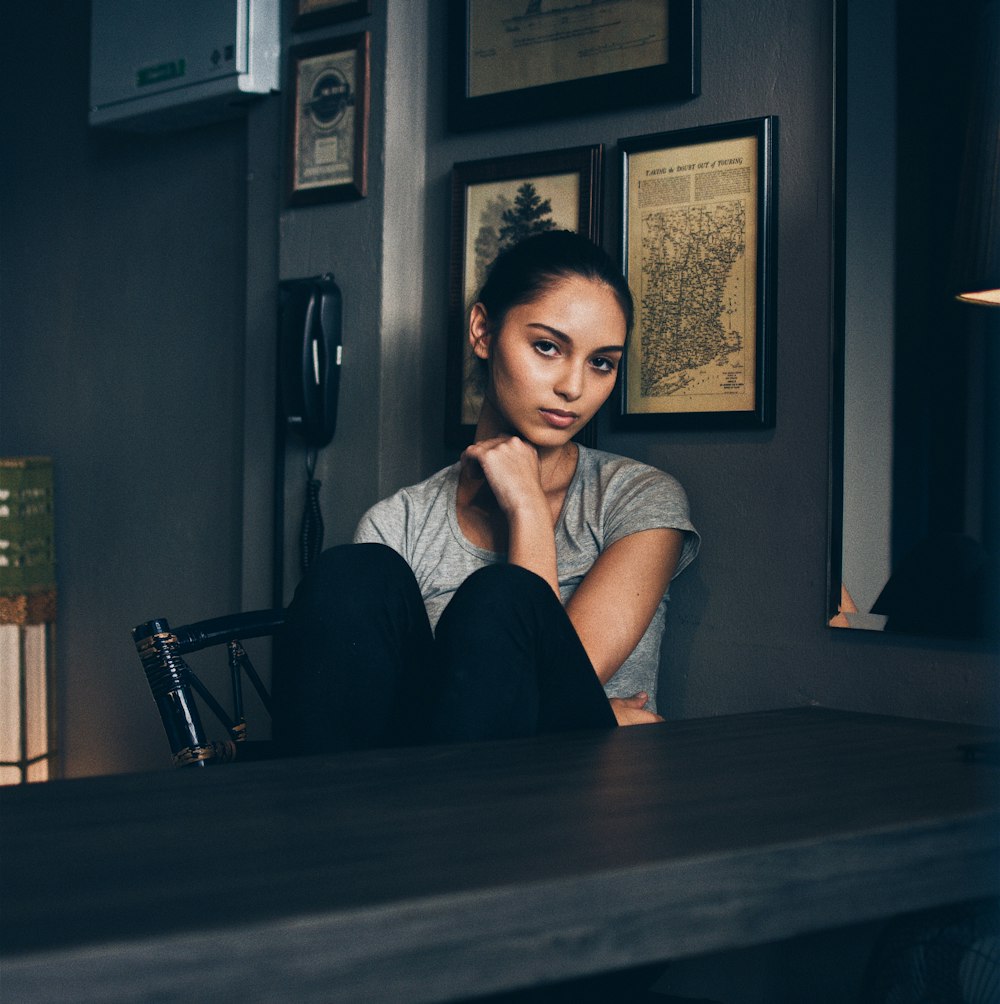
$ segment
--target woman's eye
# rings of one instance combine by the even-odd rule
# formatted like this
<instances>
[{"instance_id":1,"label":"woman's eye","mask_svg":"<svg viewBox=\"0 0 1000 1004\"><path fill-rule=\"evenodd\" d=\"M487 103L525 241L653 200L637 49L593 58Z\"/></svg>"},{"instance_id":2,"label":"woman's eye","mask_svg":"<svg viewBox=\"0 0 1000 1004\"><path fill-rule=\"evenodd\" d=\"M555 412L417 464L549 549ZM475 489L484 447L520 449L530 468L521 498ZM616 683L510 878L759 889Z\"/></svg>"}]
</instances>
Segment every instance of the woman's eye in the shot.
<instances>
[{"instance_id":1,"label":"woman's eye","mask_svg":"<svg viewBox=\"0 0 1000 1004\"><path fill-rule=\"evenodd\" d=\"M615 370L615 361L606 357L595 357L592 361L592 365L601 372L608 373L613 373Z\"/></svg>"},{"instance_id":2,"label":"woman's eye","mask_svg":"<svg viewBox=\"0 0 1000 1004\"><path fill-rule=\"evenodd\" d=\"M534 348L540 353L545 356L553 356L558 352L558 348L553 341L545 340L539 340L534 343Z\"/></svg>"}]
</instances>

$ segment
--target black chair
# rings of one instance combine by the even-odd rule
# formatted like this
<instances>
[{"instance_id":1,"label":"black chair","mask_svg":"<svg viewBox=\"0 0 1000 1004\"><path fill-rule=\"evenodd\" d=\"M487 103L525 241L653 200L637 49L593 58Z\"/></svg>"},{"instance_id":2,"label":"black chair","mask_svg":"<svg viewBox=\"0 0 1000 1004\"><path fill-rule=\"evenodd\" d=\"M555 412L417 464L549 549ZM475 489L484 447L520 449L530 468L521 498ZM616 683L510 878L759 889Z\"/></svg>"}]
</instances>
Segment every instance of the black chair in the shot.
<instances>
[{"instance_id":1,"label":"black chair","mask_svg":"<svg viewBox=\"0 0 1000 1004\"><path fill-rule=\"evenodd\" d=\"M280 608L242 613L198 622L172 629L166 619L152 620L134 627L132 636L162 721L176 766L195 767L274 757L278 753L272 741L248 741L243 703L242 676L246 674L268 714L272 714L271 697L254 668L242 642L247 639L272 636L284 625L285 611ZM222 644L227 645L233 709L229 715L182 657L187 654ZM198 695L213 712L229 733L229 739L214 742L207 739L193 694Z\"/></svg>"}]
</instances>

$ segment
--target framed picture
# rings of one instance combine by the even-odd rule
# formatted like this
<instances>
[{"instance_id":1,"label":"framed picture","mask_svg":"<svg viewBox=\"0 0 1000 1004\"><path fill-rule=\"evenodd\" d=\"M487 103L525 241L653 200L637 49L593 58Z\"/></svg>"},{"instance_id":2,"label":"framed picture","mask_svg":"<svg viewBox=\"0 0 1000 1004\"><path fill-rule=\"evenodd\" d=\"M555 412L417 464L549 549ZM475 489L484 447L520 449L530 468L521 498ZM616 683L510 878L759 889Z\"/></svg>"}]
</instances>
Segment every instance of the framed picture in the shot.
<instances>
[{"instance_id":1,"label":"framed picture","mask_svg":"<svg viewBox=\"0 0 1000 1004\"><path fill-rule=\"evenodd\" d=\"M694 98L700 91L698 0L594 0L572 3L543 3L533 0L449 0L449 46L448 123L453 132L648 103Z\"/></svg>"},{"instance_id":2,"label":"framed picture","mask_svg":"<svg viewBox=\"0 0 1000 1004\"><path fill-rule=\"evenodd\" d=\"M602 145L590 146L454 164L452 175L452 219L449 308L449 340L446 397L446 440L453 446L467 446L471 441L483 398L478 363L467 341L468 314L493 259L504 248L533 233L562 228L583 233L596 243L599 239Z\"/></svg>"},{"instance_id":3,"label":"framed picture","mask_svg":"<svg viewBox=\"0 0 1000 1004\"><path fill-rule=\"evenodd\" d=\"M368 15L371 11L370 0L297 0L294 31L303 31Z\"/></svg>"},{"instance_id":4,"label":"framed picture","mask_svg":"<svg viewBox=\"0 0 1000 1004\"><path fill-rule=\"evenodd\" d=\"M308 43L292 48L289 54L290 133L288 175L288 203L298 205L365 197L367 189L367 132L368 126L370 33Z\"/></svg>"},{"instance_id":5,"label":"framed picture","mask_svg":"<svg viewBox=\"0 0 1000 1004\"><path fill-rule=\"evenodd\" d=\"M741 427L768 427L774 424L776 172L777 119L769 117L620 140L623 176L623 262L635 303L635 323L619 376L620 407L614 425L626 429Z\"/></svg>"}]
</instances>

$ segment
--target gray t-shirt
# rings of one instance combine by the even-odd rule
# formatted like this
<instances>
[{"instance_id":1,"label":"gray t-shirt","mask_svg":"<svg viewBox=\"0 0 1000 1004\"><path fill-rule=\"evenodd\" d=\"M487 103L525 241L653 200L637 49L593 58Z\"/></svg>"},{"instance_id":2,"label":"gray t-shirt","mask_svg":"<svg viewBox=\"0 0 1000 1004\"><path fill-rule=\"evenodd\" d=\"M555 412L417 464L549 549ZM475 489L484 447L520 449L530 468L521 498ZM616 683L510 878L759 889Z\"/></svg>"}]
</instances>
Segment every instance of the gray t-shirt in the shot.
<instances>
[{"instance_id":1,"label":"gray t-shirt","mask_svg":"<svg viewBox=\"0 0 1000 1004\"><path fill-rule=\"evenodd\" d=\"M580 446L578 461L555 531L559 585L564 605L602 552L614 542L636 532L657 528L673 528L683 531L684 542L675 577L694 559L701 541L689 518L687 497L681 485L671 475L631 459ZM471 573L486 565L505 561L505 555L479 548L466 539L459 526L455 502L461 465L456 463L414 486L403 489L372 507L362 518L355 533L354 542L375 542L389 545L405 559L413 570L433 628L455 591ZM649 694L649 707L655 711L660 646L665 624L667 597L665 593L648 628L635 649L604 688L609 697L626 697L643 690Z\"/></svg>"}]
</instances>

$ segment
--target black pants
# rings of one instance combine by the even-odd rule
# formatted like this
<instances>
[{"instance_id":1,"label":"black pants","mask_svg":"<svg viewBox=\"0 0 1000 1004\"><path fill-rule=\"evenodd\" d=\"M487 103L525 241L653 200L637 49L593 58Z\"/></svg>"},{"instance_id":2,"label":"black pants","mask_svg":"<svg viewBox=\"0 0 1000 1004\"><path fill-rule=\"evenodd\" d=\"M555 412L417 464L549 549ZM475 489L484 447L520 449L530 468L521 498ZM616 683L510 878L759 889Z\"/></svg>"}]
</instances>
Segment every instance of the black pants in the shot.
<instances>
[{"instance_id":1,"label":"black pants","mask_svg":"<svg viewBox=\"0 0 1000 1004\"><path fill-rule=\"evenodd\" d=\"M377 543L336 547L323 553L297 588L278 646L274 685L276 741L290 753L312 753L436 742L504 738L595 727L615 727L616 720L587 655L563 607L542 578L520 567L505 564L486 567L472 574L457 591L432 632L416 580L406 562L393 550Z\"/></svg>"}]
</instances>

